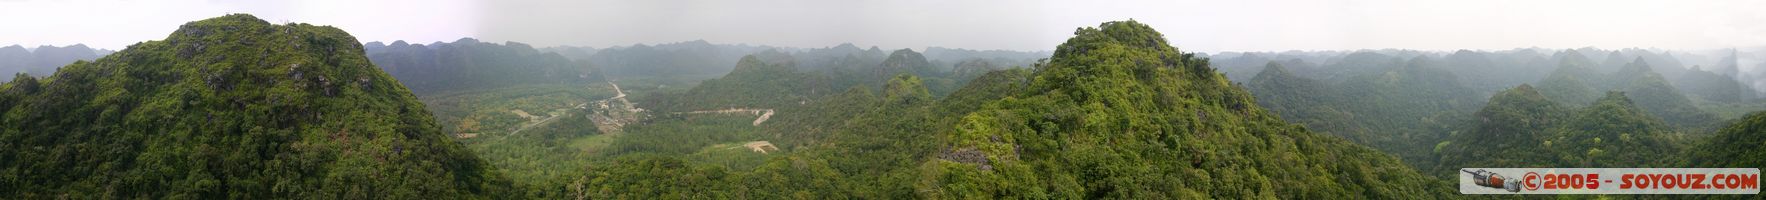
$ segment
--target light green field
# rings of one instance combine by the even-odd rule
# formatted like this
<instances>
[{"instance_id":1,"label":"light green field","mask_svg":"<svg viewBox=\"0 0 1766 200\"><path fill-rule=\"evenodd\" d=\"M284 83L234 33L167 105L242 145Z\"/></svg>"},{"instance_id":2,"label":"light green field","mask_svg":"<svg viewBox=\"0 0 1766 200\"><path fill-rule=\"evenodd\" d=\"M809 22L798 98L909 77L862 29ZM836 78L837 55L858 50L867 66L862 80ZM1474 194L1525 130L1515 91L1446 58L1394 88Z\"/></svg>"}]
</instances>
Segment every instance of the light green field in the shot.
<instances>
[{"instance_id":1,"label":"light green field","mask_svg":"<svg viewBox=\"0 0 1766 200\"><path fill-rule=\"evenodd\" d=\"M604 151L607 148L612 144L613 140L619 136L618 134L601 134L595 135L585 136L569 139L568 146L572 148L586 153L593 154Z\"/></svg>"},{"instance_id":2,"label":"light green field","mask_svg":"<svg viewBox=\"0 0 1766 200\"><path fill-rule=\"evenodd\" d=\"M522 185L542 185L571 180L569 174L576 174L590 166L608 165L617 158L629 155L653 155L680 156L700 165L714 165L743 170L752 169L774 156L786 154L785 150L776 150L766 154L752 151L743 144L766 139L751 122L758 116L751 114L685 114L649 113L656 116L643 122L627 125L622 133L609 134L598 131L593 121L588 119L589 110L577 109L577 105L614 96L612 88L605 84L583 85L528 85L494 89L454 92L421 97L448 133L476 133L476 137L458 139L499 170ZM635 80L619 82L621 87L634 96L644 95L646 90L666 90L668 81ZM532 117L521 116L512 110L520 110Z\"/></svg>"},{"instance_id":3,"label":"light green field","mask_svg":"<svg viewBox=\"0 0 1766 200\"><path fill-rule=\"evenodd\" d=\"M700 163L724 166L730 169L740 171L747 171L763 164L767 160L777 156L787 154L782 149L778 151L770 151L767 153L762 153L754 151L743 145L749 142L744 141L742 142L737 142L718 144L705 147L699 151L688 156L688 161Z\"/></svg>"}]
</instances>

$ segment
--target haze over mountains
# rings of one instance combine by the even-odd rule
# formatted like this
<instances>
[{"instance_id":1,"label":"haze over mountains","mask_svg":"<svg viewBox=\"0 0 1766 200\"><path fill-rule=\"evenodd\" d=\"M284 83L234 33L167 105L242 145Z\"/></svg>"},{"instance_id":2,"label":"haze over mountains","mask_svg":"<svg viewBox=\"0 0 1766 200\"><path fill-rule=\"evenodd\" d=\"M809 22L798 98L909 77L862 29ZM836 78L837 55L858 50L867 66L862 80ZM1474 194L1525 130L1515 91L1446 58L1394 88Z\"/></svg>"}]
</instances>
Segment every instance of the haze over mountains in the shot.
<instances>
[{"instance_id":1,"label":"haze over mountains","mask_svg":"<svg viewBox=\"0 0 1766 200\"><path fill-rule=\"evenodd\" d=\"M1766 100L1760 97L1764 50L1544 49L1430 51L1390 50L1197 53L1176 44L1201 38L1176 38L1137 20L1111 21L1077 29L1051 51L970 50L938 47L891 49L844 44L805 48L693 41L608 47L539 47L516 41L493 43L470 38L420 44L401 41L364 43L341 28L300 23L273 24L250 14L233 14L186 23L161 40L141 42L109 55L80 46L1 54L0 63L31 63L0 86L0 186L0 197L99 199L111 198L566 199L1248 199L1478 199L1453 192L1457 169L1467 167L1758 167L1766 149L1755 147L1766 132ZM38 63L71 62L38 76Z\"/></svg>"},{"instance_id":2,"label":"haze over mountains","mask_svg":"<svg viewBox=\"0 0 1766 200\"><path fill-rule=\"evenodd\" d=\"M91 61L114 52L109 50L93 49L82 44L76 44L63 47L51 46L41 46L33 48L28 48L18 45L0 47L0 74L7 74L8 76L0 77L0 81L8 81L12 78L11 74L25 73L40 77L47 76L53 74L57 68L80 60Z\"/></svg>"},{"instance_id":3,"label":"haze over mountains","mask_svg":"<svg viewBox=\"0 0 1766 200\"><path fill-rule=\"evenodd\" d=\"M1283 63L1296 70L1308 70L1317 68L1352 68L1364 65L1382 65L1377 62L1393 62L1391 58L1410 59L1420 56L1438 60L1446 65L1440 67L1461 76L1465 85L1489 92L1502 89L1502 85L1514 85L1538 80L1549 74L1566 59L1571 59L1582 67L1601 73L1614 73L1637 59L1641 59L1650 66L1650 70L1671 81L1679 80L1694 69L1727 77L1759 92L1766 89L1760 77L1766 76L1766 48L1686 49L1645 49L1631 48L1612 50L1588 47L1573 49L1524 48L1496 51L1465 50L1449 51L1426 51L1391 49L1343 51L1230 52L1224 52L1211 55L1219 63L1219 67L1235 80L1247 80L1261 70L1262 65L1269 62ZM1328 71L1317 73L1313 71L1298 71L1317 79L1329 79L1341 76ZM1571 51L1580 58L1569 58Z\"/></svg>"}]
</instances>

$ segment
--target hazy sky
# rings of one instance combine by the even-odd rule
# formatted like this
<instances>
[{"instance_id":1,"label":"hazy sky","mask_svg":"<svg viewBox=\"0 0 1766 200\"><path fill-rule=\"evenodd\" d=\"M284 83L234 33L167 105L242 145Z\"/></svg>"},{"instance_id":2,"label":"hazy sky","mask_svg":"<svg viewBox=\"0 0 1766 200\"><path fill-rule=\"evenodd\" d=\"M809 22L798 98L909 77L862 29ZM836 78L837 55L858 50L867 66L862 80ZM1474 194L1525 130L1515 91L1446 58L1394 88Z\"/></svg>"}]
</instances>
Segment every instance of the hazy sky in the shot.
<instances>
[{"instance_id":1,"label":"hazy sky","mask_svg":"<svg viewBox=\"0 0 1766 200\"><path fill-rule=\"evenodd\" d=\"M277 24L286 21L338 26L365 41L405 40L420 43L474 37L486 41L516 41L541 46L572 45L602 47L640 43L653 44L703 39L716 43L741 43L820 48L846 42L888 48L919 48L937 46L978 49L1049 50L1069 37L1075 28L1131 18L1151 25L1184 50L1213 52L1224 51L1334 50L1376 48L1400 48L1425 50L1599 47L1605 48L1648 47L1675 49L1700 49L1766 45L1766 5L1766 1L1494 0L1444 1L1380 0L1336 0L1100 1L828 0L657 0L635 1L577 0L308 0L302 1L146 0L0 0L0 44L57 45L80 43L113 50L140 41L162 39L182 23L230 13L251 13Z\"/></svg>"}]
</instances>

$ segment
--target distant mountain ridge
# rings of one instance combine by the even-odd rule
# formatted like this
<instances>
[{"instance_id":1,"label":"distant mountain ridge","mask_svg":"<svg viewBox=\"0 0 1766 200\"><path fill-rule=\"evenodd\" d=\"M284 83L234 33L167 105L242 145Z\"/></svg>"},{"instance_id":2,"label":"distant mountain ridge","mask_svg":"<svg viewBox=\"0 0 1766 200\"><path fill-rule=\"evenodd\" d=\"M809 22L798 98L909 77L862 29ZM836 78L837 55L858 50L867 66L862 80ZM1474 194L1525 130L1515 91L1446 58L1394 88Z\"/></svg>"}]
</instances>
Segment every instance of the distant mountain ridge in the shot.
<instances>
[{"instance_id":1,"label":"distant mountain ridge","mask_svg":"<svg viewBox=\"0 0 1766 200\"><path fill-rule=\"evenodd\" d=\"M404 41L396 41L389 45L375 42L366 43L364 49L371 61L388 73L399 79L400 83L420 94L467 89L481 89L520 84L563 83L579 83L598 82L606 78L600 69L589 66L589 62L573 61L557 53L543 52L523 43L507 42L503 44L487 43L471 38L463 38L450 43L409 44Z\"/></svg>"},{"instance_id":2,"label":"distant mountain ridge","mask_svg":"<svg viewBox=\"0 0 1766 200\"><path fill-rule=\"evenodd\" d=\"M27 48L20 45L15 45L0 47L0 76L0 82L9 81L16 73L25 73L39 78L51 75L60 67L78 61L90 61L115 52L107 50L90 48L83 44L75 44L63 47L45 45L33 48Z\"/></svg>"}]
</instances>

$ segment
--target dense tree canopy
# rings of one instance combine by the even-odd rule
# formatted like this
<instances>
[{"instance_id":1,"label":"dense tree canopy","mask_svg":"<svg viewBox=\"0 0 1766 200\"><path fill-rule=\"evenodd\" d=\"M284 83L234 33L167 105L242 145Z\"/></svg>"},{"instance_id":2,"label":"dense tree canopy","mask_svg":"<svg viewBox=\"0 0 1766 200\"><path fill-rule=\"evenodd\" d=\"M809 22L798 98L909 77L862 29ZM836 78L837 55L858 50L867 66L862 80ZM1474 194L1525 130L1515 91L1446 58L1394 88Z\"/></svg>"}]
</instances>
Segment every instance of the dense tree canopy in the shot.
<instances>
[{"instance_id":1,"label":"dense tree canopy","mask_svg":"<svg viewBox=\"0 0 1766 200\"><path fill-rule=\"evenodd\" d=\"M1582 108L1572 110L1551 101L1528 85L1522 85L1500 93L1491 98L1489 105L1478 112L1466 130L1458 131L1450 139L1439 144L1436 151L1440 158L1440 165L1434 170L1441 175L1457 174L1459 168L1476 167L1580 167L1584 168L1667 167L1676 161L1668 158L1684 146L1684 136L1675 134L1659 119L1648 114L1622 92L1612 92Z\"/></svg>"},{"instance_id":2,"label":"dense tree canopy","mask_svg":"<svg viewBox=\"0 0 1766 200\"><path fill-rule=\"evenodd\" d=\"M380 71L364 56L359 42L338 28L301 24L273 25L244 13L187 23L164 40L140 43L94 62L76 62L43 81L22 77L9 83L0 103L0 165L0 196L27 198L62 198L93 199L116 198L240 199L286 198L406 199L494 197L508 189L507 182L471 153L442 133L422 104L392 77Z\"/></svg>"},{"instance_id":3,"label":"dense tree canopy","mask_svg":"<svg viewBox=\"0 0 1766 200\"><path fill-rule=\"evenodd\" d=\"M921 192L925 197L997 198L1195 198L1216 197L1239 198L1265 197L1308 198L1420 198L1444 194L1444 188L1419 186L1446 184L1408 169L1391 157L1332 137L1314 134L1285 122L1256 106L1250 94L1234 86L1207 65L1207 60L1169 46L1162 35L1141 23L1122 20L1076 31L1076 36L1059 46L1048 65L1040 66L1029 87L1018 94L995 102L962 117L941 157L922 165Z\"/></svg>"},{"instance_id":4,"label":"dense tree canopy","mask_svg":"<svg viewBox=\"0 0 1766 200\"><path fill-rule=\"evenodd\" d=\"M1723 121L1766 106L1743 80L1732 55L1717 70L1685 69L1682 54L1638 49L1455 51L1380 50L1200 53L1181 51L1152 27L1130 19L1081 28L1051 53L941 48L886 50L849 44L811 49L690 42L601 48L567 47L535 48L519 42L487 43L470 38L428 44L362 43L337 28L304 24L273 25L243 13L188 23L163 40L139 43L107 57L78 62L84 47L0 48L0 72L47 56L70 63L50 76L14 74L0 86L0 197L31 199L257 199L278 198L345 199L1195 199L1457 199L1451 179L1464 167L1758 167L1765 113Z\"/></svg>"},{"instance_id":5,"label":"dense tree canopy","mask_svg":"<svg viewBox=\"0 0 1766 200\"><path fill-rule=\"evenodd\" d=\"M1766 140L1766 112L1756 112L1740 119L1728 126L1719 130L1707 141L1701 142L1689 151L1689 164L1693 166L1710 167L1755 167L1766 166L1766 149L1760 148Z\"/></svg>"},{"instance_id":6,"label":"dense tree canopy","mask_svg":"<svg viewBox=\"0 0 1766 200\"><path fill-rule=\"evenodd\" d=\"M1487 106L1476 112L1470 122L1469 130L1456 131L1443 142L1437 144L1433 152L1439 156L1441 166L1447 167L1437 170L1457 173L1458 167L1550 167L1555 159L1552 155L1538 152L1546 152L1544 141L1556 137L1548 130L1564 123L1568 114L1566 108L1549 99L1529 85L1525 84L1500 92L1489 99Z\"/></svg>"},{"instance_id":7,"label":"dense tree canopy","mask_svg":"<svg viewBox=\"0 0 1766 200\"><path fill-rule=\"evenodd\" d=\"M645 104L663 111L681 111L708 110L732 108L775 108L798 104L811 99L834 93L832 81L826 76L799 71L793 58L788 55L778 54L776 59L766 59L753 55L743 57L729 74L722 77L703 81L698 86L678 94L667 94L646 98Z\"/></svg>"},{"instance_id":8,"label":"dense tree canopy","mask_svg":"<svg viewBox=\"0 0 1766 200\"><path fill-rule=\"evenodd\" d=\"M1279 114L1286 120L1304 125L1316 132L1340 137L1397 155L1406 162L1416 166L1431 166L1434 159L1429 153L1435 142L1442 140L1454 125L1472 111L1479 102L1473 90L1460 84L1459 77L1441 67L1440 62L1421 55L1402 63L1389 63L1397 66L1363 67L1382 69L1350 77L1336 83L1328 83L1294 75L1285 68L1278 65L1269 67L1245 85L1258 97L1259 104ZM1376 57L1370 55L1357 57Z\"/></svg>"}]
</instances>

